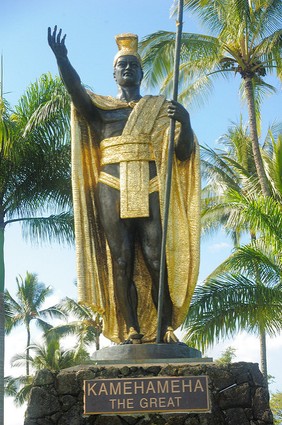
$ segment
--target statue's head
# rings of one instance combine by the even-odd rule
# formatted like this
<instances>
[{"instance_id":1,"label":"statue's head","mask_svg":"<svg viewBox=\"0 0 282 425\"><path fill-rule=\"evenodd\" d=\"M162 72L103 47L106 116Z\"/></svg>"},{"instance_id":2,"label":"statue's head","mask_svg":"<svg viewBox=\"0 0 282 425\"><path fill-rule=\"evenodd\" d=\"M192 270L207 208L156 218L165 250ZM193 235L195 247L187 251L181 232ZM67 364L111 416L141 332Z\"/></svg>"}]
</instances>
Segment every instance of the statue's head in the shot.
<instances>
[{"instance_id":1,"label":"statue's head","mask_svg":"<svg viewBox=\"0 0 282 425\"><path fill-rule=\"evenodd\" d=\"M118 85L123 86L133 86L140 85L143 77L141 58L138 52L138 36L134 34L130 34L121 34L116 36L116 42L118 46L118 51L114 59L114 77Z\"/></svg>"}]
</instances>

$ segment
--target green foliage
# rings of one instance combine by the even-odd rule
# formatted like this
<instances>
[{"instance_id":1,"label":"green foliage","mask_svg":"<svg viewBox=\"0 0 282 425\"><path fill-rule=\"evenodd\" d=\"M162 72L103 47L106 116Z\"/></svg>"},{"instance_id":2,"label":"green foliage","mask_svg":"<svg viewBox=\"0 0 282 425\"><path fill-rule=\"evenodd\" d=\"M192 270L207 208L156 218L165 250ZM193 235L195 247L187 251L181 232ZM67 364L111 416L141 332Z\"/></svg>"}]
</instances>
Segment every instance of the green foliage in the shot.
<instances>
[{"instance_id":1,"label":"green foliage","mask_svg":"<svg viewBox=\"0 0 282 425\"><path fill-rule=\"evenodd\" d=\"M180 100L186 102L193 100L200 103L212 87L212 80L220 76L228 78L237 74L244 78L250 76L253 80L254 87L258 93L274 89L263 81L263 77L268 73L276 71L278 77L282 78L282 62L281 58L282 40L281 20L282 8L280 1L262 0L259 8L255 2L238 2L237 0L207 1L186 0L185 7L191 13L196 15L203 27L207 28L208 34L183 33L181 55L182 63L180 69ZM173 72L173 65L175 34L170 32L160 31L144 37L140 44L145 73L144 77L147 84L151 86L160 86L165 93L171 93ZM263 98L257 96L258 103Z\"/></svg>"},{"instance_id":2,"label":"green foliage","mask_svg":"<svg viewBox=\"0 0 282 425\"><path fill-rule=\"evenodd\" d=\"M4 371L3 359L4 347L3 294L5 286L4 266L4 233L7 225L17 222L21 223L24 235L35 240L45 240L72 243L74 238L73 225L70 174L70 127L69 123L70 109L70 102L62 83L58 78L53 79L50 74L45 74L36 82L29 87L19 101L18 105L12 110L6 101L0 97L0 312L0 358L0 421L2 421L3 407Z\"/></svg>"},{"instance_id":3,"label":"green foliage","mask_svg":"<svg viewBox=\"0 0 282 425\"><path fill-rule=\"evenodd\" d=\"M188 315L183 325L186 332L184 340L191 345L204 349L227 337L232 337L242 330L259 335L261 340L261 367L266 379L267 374L265 340L265 333L274 336L282 330L282 256L282 235L281 231L282 203L281 192L276 178L280 171L266 167L269 184L273 195L269 197L262 196L258 182L248 135L241 126L228 132L224 137L224 149L215 151L204 147L202 167L207 184L203 190L203 232L211 232L223 227L228 234L234 237L235 247L231 255L208 276L203 284L196 287ZM276 139L279 146L279 133L270 132L263 148L263 158L265 162L278 164L279 150L276 146ZM249 235L249 242L239 245L240 237Z\"/></svg>"},{"instance_id":4,"label":"green foliage","mask_svg":"<svg viewBox=\"0 0 282 425\"><path fill-rule=\"evenodd\" d=\"M23 324L25 326L27 334L26 370L26 374L29 375L29 365L28 361L30 341L31 341L30 324L34 320L44 333L52 327L45 319L46 317L53 318L60 318L64 315L55 307L50 307L42 310L42 307L46 300L52 293L51 288L38 281L37 274L27 273L25 279L21 277L16 279L17 283L17 289L16 298L12 297L8 290L5 291L4 301L5 305L5 323L6 333L9 334L13 328Z\"/></svg>"},{"instance_id":5,"label":"green foliage","mask_svg":"<svg viewBox=\"0 0 282 425\"><path fill-rule=\"evenodd\" d=\"M44 338L45 339L43 344L32 344L29 348L28 362L33 371L37 371L43 369L47 369L53 372L57 372L63 369L81 364L89 363L90 360L89 355L84 349L65 349L61 346L60 339L52 337ZM12 396L16 405L20 406L28 400L33 385L34 375L23 375L16 377L5 377L5 392L6 396ZM16 354L11 361L13 367L22 367L26 361L26 353L21 354Z\"/></svg>"},{"instance_id":6,"label":"green foliage","mask_svg":"<svg viewBox=\"0 0 282 425\"><path fill-rule=\"evenodd\" d=\"M281 425L282 423L282 392L277 392L273 394L272 393L270 400L270 407L272 411L274 418L274 424L277 425Z\"/></svg>"},{"instance_id":7,"label":"green foliage","mask_svg":"<svg viewBox=\"0 0 282 425\"><path fill-rule=\"evenodd\" d=\"M229 347L228 346L224 352L223 351L221 357L218 358L215 362L220 365L227 365L231 363L232 361L236 356L235 351L236 353L236 349L234 347L230 346Z\"/></svg>"},{"instance_id":8,"label":"green foliage","mask_svg":"<svg viewBox=\"0 0 282 425\"><path fill-rule=\"evenodd\" d=\"M71 208L70 159L70 129L69 116L70 112L69 99L61 82L46 74L28 88L13 111L2 100L2 115L0 112L0 138L1 142L0 157L0 222L3 222L3 227L15 221L21 222L26 236L54 239L64 240L70 243L73 239L73 228ZM48 217L51 210L53 215Z\"/></svg>"},{"instance_id":9,"label":"green foliage","mask_svg":"<svg viewBox=\"0 0 282 425\"><path fill-rule=\"evenodd\" d=\"M42 307L46 300L53 292L50 287L46 287L43 283L39 282L36 274L27 272L25 279L24 280L21 276L16 279L17 285L16 299L12 297L8 290L5 291L5 308L6 316L5 321L6 329L6 333L9 334L13 328L21 324L29 325L32 320L36 320L43 331L50 329L51 325L43 321L42 318L51 317L49 318L57 317L62 318L62 313L54 307L42 309Z\"/></svg>"},{"instance_id":10,"label":"green foliage","mask_svg":"<svg viewBox=\"0 0 282 425\"><path fill-rule=\"evenodd\" d=\"M48 369L54 372L80 364L87 363L89 360L89 354L83 349L78 350L74 349L64 349L60 343L60 338L51 337L45 338L45 342L42 344L34 344L30 345L30 354L28 358L29 363L33 370ZM26 359L25 353L14 355L11 361L12 366L17 367L22 367Z\"/></svg>"},{"instance_id":11,"label":"green foliage","mask_svg":"<svg viewBox=\"0 0 282 425\"><path fill-rule=\"evenodd\" d=\"M71 316L74 320L65 324L60 325L53 328L49 331L50 335L54 334L60 337L71 335L75 335L77 338L77 348L78 350L87 348L94 343L98 351L100 347L100 336L102 332L102 317L95 311L91 305L76 302L75 300L66 297L55 307L67 317Z\"/></svg>"},{"instance_id":12,"label":"green foliage","mask_svg":"<svg viewBox=\"0 0 282 425\"><path fill-rule=\"evenodd\" d=\"M5 377L5 389L4 387L6 397L13 397L16 406L20 406L24 404L28 399L31 390L34 377L32 376L28 376L25 375L17 377L9 376Z\"/></svg>"},{"instance_id":13,"label":"green foliage","mask_svg":"<svg viewBox=\"0 0 282 425\"><path fill-rule=\"evenodd\" d=\"M265 95L276 89L265 81L265 74L275 72L278 78L282 79L282 31L281 27L282 5L281 0L261 0L258 7L257 2L232 0L212 0L208 1L196 0L185 0L185 6L189 12L196 15L203 26L207 26L208 34L183 33L181 49L181 59L179 81L179 101L185 105L193 103L200 104L207 98L213 87L213 81L220 76L225 78L241 76L241 98L246 101L250 125L250 136L259 185L265 197L271 195L261 156L259 143L260 123L260 106ZM144 69L145 82L149 85L154 86L159 85L161 89L167 96L171 96L173 83L175 33L160 31L145 37L140 44Z\"/></svg>"}]
</instances>

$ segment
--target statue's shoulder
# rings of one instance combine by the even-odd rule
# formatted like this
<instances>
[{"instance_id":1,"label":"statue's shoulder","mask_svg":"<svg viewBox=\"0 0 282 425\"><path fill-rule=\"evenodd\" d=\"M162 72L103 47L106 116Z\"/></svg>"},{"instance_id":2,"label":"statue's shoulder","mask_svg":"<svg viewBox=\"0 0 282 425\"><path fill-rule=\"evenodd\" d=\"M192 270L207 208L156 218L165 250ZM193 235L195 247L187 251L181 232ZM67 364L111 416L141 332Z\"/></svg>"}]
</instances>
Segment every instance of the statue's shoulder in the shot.
<instances>
[{"instance_id":1,"label":"statue's shoulder","mask_svg":"<svg viewBox=\"0 0 282 425\"><path fill-rule=\"evenodd\" d=\"M164 95L158 94L160 95L146 95L142 98L144 99L161 100L166 101L166 97Z\"/></svg>"},{"instance_id":2,"label":"statue's shoulder","mask_svg":"<svg viewBox=\"0 0 282 425\"><path fill-rule=\"evenodd\" d=\"M167 103L167 101L164 95L145 95L142 99L143 102L147 103L147 105L163 105Z\"/></svg>"},{"instance_id":3,"label":"statue's shoulder","mask_svg":"<svg viewBox=\"0 0 282 425\"><path fill-rule=\"evenodd\" d=\"M127 108L128 104L125 102L111 96L106 96L97 94L92 92L88 90L87 92L91 99L94 105L98 108L104 110L112 110L116 109Z\"/></svg>"}]
</instances>

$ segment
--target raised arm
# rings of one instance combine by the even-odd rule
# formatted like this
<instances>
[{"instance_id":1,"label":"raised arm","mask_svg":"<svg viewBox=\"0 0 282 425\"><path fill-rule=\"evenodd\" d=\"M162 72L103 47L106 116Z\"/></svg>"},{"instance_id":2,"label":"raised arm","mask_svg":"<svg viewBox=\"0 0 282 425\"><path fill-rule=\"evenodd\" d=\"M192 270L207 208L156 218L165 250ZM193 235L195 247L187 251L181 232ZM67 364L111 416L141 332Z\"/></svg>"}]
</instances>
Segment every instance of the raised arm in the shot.
<instances>
[{"instance_id":1,"label":"raised arm","mask_svg":"<svg viewBox=\"0 0 282 425\"><path fill-rule=\"evenodd\" d=\"M98 111L93 104L87 92L81 83L80 77L72 66L67 55L67 49L65 43L66 35L62 36L62 28L57 33L57 26L55 26L53 32L49 26L48 31L48 43L56 57L60 75L67 90L70 95L73 102L76 107L85 118L90 122L92 122L98 119L99 121L99 115Z\"/></svg>"},{"instance_id":2,"label":"raised arm","mask_svg":"<svg viewBox=\"0 0 282 425\"><path fill-rule=\"evenodd\" d=\"M194 149L194 134L191 126L189 113L181 104L175 101L170 101L168 107L168 116L173 119L181 123L181 128L179 137L177 142L175 146L175 151L176 155L179 160L183 161L189 158L192 153Z\"/></svg>"}]
</instances>

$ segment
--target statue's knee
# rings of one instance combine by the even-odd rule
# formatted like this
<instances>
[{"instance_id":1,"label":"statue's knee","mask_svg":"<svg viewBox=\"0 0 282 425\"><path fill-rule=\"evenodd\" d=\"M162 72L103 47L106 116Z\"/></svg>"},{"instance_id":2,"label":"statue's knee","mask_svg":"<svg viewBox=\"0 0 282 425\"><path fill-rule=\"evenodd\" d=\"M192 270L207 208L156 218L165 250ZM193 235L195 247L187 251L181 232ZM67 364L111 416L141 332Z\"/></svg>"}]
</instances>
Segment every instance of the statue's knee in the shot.
<instances>
[{"instance_id":1,"label":"statue's knee","mask_svg":"<svg viewBox=\"0 0 282 425\"><path fill-rule=\"evenodd\" d=\"M123 270L126 269L127 261L123 258L118 258L116 261L116 263L118 267L119 268Z\"/></svg>"},{"instance_id":2,"label":"statue's knee","mask_svg":"<svg viewBox=\"0 0 282 425\"><path fill-rule=\"evenodd\" d=\"M149 262L151 269L155 271L159 271L160 269L160 261L155 259L151 259L150 261L149 259Z\"/></svg>"}]
</instances>

